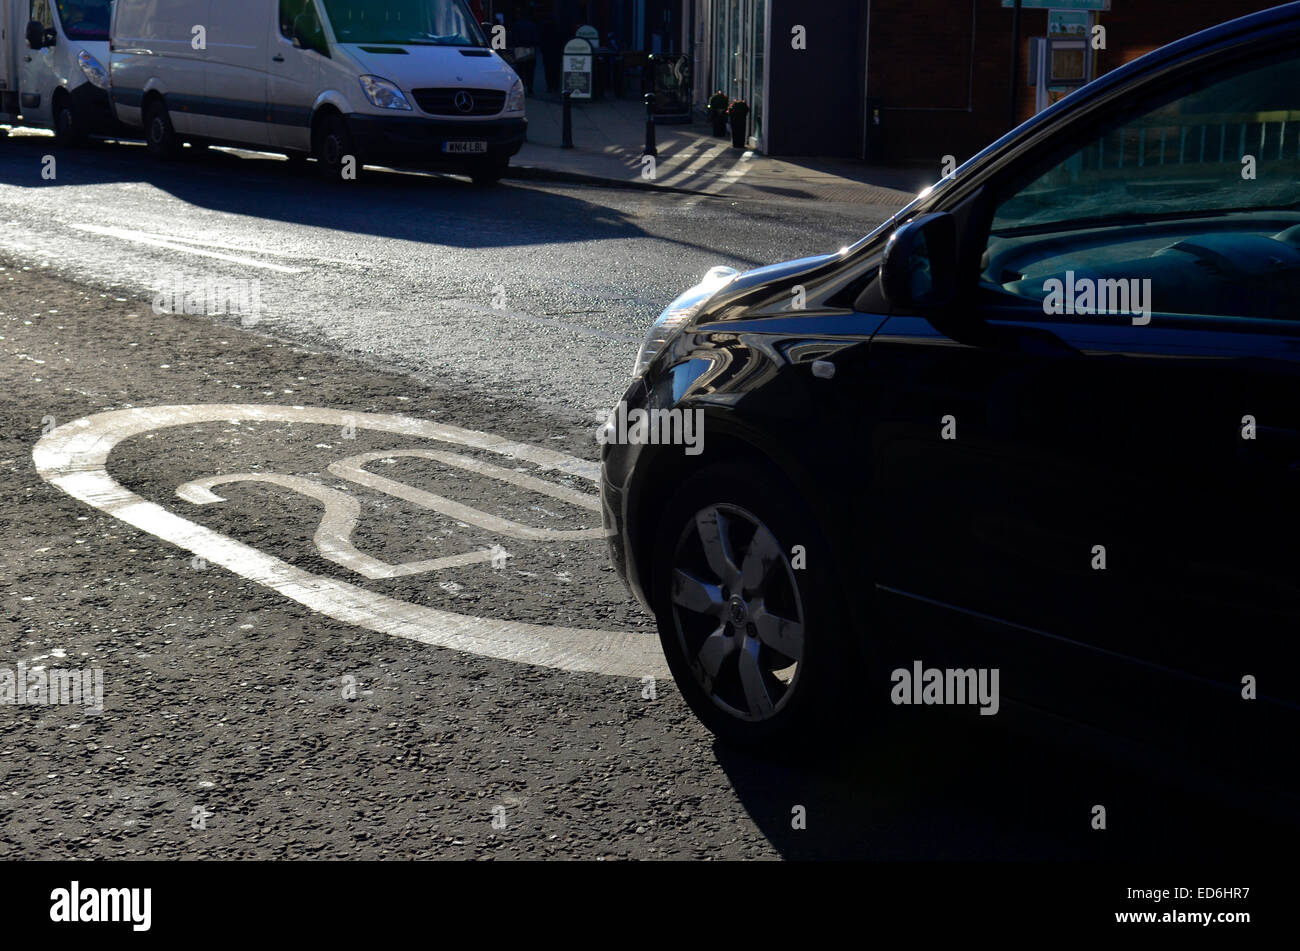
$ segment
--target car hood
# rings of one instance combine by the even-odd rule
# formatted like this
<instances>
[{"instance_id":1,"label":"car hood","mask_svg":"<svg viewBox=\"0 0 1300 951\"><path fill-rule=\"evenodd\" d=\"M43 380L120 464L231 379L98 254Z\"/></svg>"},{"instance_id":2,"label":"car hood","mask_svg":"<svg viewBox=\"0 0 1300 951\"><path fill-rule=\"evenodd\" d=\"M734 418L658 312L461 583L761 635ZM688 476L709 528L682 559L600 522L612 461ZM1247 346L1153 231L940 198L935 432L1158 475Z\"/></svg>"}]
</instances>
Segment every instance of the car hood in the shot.
<instances>
[{"instance_id":1,"label":"car hood","mask_svg":"<svg viewBox=\"0 0 1300 951\"><path fill-rule=\"evenodd\" d=\"M723 289L724 293L741 292L757 286L792 277L799 274L812 271L828 263L840 260L841 254L831 253L802 258L753 269L740 274Z\"/></svg>"}]
</instances>

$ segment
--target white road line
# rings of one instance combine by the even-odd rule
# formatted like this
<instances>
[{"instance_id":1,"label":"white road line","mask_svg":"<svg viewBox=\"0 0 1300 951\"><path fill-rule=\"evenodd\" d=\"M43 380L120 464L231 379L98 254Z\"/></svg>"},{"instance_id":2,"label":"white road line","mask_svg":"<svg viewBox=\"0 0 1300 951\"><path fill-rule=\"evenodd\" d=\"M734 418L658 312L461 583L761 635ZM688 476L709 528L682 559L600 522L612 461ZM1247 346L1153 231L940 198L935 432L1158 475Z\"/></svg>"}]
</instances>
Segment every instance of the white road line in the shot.
<instances>
[{"instance_id":1,"label":"white road line","mask_svg":"<svg viewBox=\"0 0 1300 951\"><path fill-rule=\"evenodd\" d=\"M64 492L124 522L267 587L321 614L373 631L489 657L570 671L634 677L669 676L655 637L619 632L558 627L462 615L405 602L338 580L315 575L180 516L127 490L105 471L111 450L125 439L166 428L224 421L277 422L357 428L474 447L595 482L597 465L554 451L508 440L490 434L397 415L355 413L341 410L254 404L201 404L136 408L100 413L70 422L43 436L33 449L33 459L40 477Z\"/></svg>"},{"instance_id":2,"label":"white road line","mask_svg":"<svg viewBox=\"0 0 1300 951\"><path fill-rule=\"evenodd\" d=\"M385 452L370 452L332 463L327 468L331 473L359 484L481 528L521 540L583 540L603 538L603 531L599 528L572 530L536 528L492 515L443 497L365 470L364 464L382 458L411 457L428 458L538 492L559 500L579 505L592 511L599 511L599 499L591 494L574 492L553 484L454 453L441 453L424 450L398 450Z\"/></svg>"},{"instance_id":3,"label":"white road line","mask_svg":"<svg viewBox=\"0 0 1300 951\"><path fill-rule=\"evenodd\" d=\"M370 579L383 579L401 577L449 568L491 562L495 552L486 549L455 555L394 565L364 554L351 543L351 536L360 518L361 506L355 497L305 477L270 473L241 473L210 477L185 483L176 490L178 497L198 505L223 502L223 498L212 491L215 486L240 482L260 482L278 486L316 500L323 505L324 511L313 540L322 557Z\"/></svg>"},{"instance_id":4,"label":"white road line","mask_svg":"<svg viewBox=\"0 0 1300 951\"><path fill-rule=\"evenodd\" d=\"M232 263L288 274L302 273L304 269L265 262L242 256L226 254L205 248L191 246L182 239L171 236L162 236L124 229L85 224L72 224L71 227L78 230L113 237L135 243L181 251L186 253L223 260Z\"/></svg>"}]
</instances>

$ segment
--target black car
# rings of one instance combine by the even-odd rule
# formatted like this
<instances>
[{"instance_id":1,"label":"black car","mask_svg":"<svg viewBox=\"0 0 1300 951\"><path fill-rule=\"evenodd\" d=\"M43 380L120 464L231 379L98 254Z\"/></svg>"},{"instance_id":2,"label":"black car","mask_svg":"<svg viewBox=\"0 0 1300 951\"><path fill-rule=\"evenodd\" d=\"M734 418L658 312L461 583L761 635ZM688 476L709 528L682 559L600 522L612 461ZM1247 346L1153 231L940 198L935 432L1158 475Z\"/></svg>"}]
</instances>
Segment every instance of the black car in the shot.
<instances>
[{"instance_id":1,"label":"black car","mask_svg":"<svg viewBox=\"0 0 1300 951\"><path fill-rule=\"evenodd\" d=\"M603 506L614 566L655 616L674 679L699 717L723 739L760 747L808 743L850 712L915 703L966 704L986 716L1009 704L1142 741L1157 740L1199 760L1274 780L1291 767L1300 708L1300 3L1286 5L1209 29L1145 56L1080 89L982 151L862 240L838 252L741 273L718 268L664 311L644 344L632 385L602 435Z\"/></svg>"}]
</instances>

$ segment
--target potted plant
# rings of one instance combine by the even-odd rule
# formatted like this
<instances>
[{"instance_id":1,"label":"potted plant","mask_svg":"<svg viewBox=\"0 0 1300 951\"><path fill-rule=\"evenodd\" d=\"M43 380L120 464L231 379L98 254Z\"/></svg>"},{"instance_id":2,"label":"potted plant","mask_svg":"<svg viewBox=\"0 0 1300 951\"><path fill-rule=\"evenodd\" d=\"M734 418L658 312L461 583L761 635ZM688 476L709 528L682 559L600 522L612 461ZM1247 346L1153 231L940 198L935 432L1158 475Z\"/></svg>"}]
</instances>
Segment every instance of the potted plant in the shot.
<instances>
[{"instance_id":1,"label":"potted plant","mask_svg":"<svg viewBox=\"0 0 1300 951\"><path fill-rule=\"evenodd\" d=\"M727 128L727 114L730 103L728 96L719 89L708 101L707 109L712 123L713 135L717 137L725 137Z\"/></svg>"},{"instance_id":2,"label":"potted plant","mask_svg":"<svg viewBox=\"0 0 1300 951\"><path fill-rule=\"evenodd\" d=\"M731 102L727 112L730 119L733 147L740 148L745 147L748 134L748 119L750 108L746 102L738 99Z\"/></svg>"}]
</instances>

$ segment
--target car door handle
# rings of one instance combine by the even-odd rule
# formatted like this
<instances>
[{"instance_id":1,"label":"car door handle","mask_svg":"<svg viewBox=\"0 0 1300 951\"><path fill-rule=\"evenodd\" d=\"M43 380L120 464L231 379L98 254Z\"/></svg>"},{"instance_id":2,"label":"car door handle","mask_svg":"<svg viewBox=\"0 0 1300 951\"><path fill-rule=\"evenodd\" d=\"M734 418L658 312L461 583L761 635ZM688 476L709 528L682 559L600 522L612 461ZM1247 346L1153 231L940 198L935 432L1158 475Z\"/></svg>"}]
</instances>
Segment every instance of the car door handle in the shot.
<instances>
[{"instance_id":1,"label":"car door handle","mask_svg":"<svg viewBox=\"0 0 1300 951\"><path fill-rule=\"evenodd\" d=\"M281 54L277 54L271 58L276 62L285 62L285 57Z\"/></svg>"}]
</instances>

